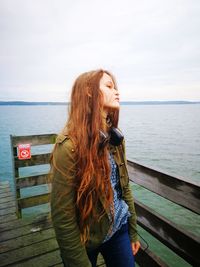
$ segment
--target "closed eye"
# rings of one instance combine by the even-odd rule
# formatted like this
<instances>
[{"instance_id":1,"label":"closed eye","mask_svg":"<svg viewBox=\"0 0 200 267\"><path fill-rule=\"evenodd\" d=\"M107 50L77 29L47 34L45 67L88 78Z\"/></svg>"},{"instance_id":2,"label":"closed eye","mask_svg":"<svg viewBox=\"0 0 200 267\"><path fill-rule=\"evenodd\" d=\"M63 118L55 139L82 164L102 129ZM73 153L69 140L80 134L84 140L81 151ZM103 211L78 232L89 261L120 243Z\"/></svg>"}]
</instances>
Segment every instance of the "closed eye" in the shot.
<instances>
[{"instance_id":1,"label":"closed eye","mask_svg":"<svg viewBox=\"0 0 200 267\"><path fill-rule=\"evenodd\" d=\"M107 86L107 87L111 89L115 87L114 86L112 83L109 83L105 85Z\"/></svg>"}]
</instances>

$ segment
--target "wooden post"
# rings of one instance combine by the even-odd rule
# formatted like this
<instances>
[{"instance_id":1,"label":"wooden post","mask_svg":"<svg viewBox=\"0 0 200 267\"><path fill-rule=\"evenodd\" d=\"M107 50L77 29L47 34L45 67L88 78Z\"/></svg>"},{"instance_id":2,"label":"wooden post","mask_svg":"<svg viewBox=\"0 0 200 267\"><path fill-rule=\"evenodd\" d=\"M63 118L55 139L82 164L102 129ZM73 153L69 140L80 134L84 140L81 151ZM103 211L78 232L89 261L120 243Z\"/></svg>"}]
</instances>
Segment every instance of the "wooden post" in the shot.
<instances>
[{"instance_id":1,"label":"wooden post","mask_svg":"<svg viewBox=\"0 0 200 267\"><path fill-rule=\"evenodd\" d=\"M14 190L15 197L16 209L16 214L18 218L21 218L22 216L21 209L18 203L18 199L19 200L21 196L20 193L20 189L17 187L16 180L19 176L19 170L17 166L16 168L15 161L15 157L17 157L17 147L14 147L13 142L13 137L14 136L10 135L11 148L12 162L13 174Z\"/></svg>"}]
</instances>

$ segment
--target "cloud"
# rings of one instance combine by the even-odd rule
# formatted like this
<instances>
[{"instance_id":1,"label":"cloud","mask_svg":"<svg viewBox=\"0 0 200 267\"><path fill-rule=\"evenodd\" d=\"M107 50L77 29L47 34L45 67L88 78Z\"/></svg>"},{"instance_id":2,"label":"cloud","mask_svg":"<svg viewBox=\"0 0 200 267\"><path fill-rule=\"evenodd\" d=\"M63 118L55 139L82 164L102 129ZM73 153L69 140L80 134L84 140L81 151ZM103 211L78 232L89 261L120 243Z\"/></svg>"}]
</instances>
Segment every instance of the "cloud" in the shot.
<instances>
[{"instance_id":1,"label":"cloud","mask_svg":"<svg viewBox=\"0 0 200 267\"><path fill-rule=\"evenodd\" d=\"M199 33L200 27L200 2L196 0L191 1L185 0L171 0L167 1L157 0L149 0L100 1L94 0L76 1L18 0L1 0L0 5L0 31L1 35L0 50L0 99L10 98L15 99L36 99L46 101L54 99L62 101L69 91L76 76L85 71L102 67L108 69L114 73L122 91L122 100L147 99L199 99L200 83L199 79L200 65L200 37Z\"/></svg>"}]
</instances>

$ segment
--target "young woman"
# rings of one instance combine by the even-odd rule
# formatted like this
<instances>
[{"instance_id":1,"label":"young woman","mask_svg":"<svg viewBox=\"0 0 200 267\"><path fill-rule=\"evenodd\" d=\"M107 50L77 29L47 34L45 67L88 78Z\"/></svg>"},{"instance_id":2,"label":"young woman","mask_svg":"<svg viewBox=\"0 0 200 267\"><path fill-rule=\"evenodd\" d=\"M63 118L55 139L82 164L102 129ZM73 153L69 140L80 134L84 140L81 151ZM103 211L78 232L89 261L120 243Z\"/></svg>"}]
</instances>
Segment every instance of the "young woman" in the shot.
<instances>
[{"instance_id":1,"label":"young woman","mask_svg":"<svg viewBox=\"0 0 200 267\"><path fill-rule=\"evenodd\" d=\"M64 266L77 267L95 267L99 251L103 256L107 267L134 267L134 256L137 252L140 246L138 239L136 228L136 217L133 199L129 183L123 136L117 128L118 124L119 108L119 94L115 80L112 74L104 70L97 70L84 73L77 78L72 89L70 109L68 120L62 134L58 135L52 156L52 188L51 201L52 219Z\"/></svg>"}]
</instances>

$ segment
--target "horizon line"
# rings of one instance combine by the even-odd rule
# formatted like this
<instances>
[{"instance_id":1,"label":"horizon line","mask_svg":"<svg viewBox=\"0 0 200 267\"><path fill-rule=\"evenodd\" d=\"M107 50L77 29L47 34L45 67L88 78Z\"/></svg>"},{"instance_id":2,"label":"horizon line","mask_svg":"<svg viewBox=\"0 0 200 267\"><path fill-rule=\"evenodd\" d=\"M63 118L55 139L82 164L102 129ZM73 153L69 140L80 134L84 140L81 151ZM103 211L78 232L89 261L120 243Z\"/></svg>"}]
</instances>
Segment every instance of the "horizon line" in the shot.
<instances>
[{"instance_id":1,"label":"horizon line","mask_svg":"<svg viewBox=\"0 0 200 267\"><path fill-rule=\"evenodd\" d=\"M185 100L181 99L171 100L157 100L151 99L153 100L122 100L119 102L153 102L151 101L156 102L177 102L175 101L184 102L200 102L200 98L199 100L183 99ZM39 101L33 100L35 101L27 100L0 100L0 102L22 102L37 103L41 103L39 102L46 103L70 103L70 101L50 101L52 100L46 101Z\"/></svg>"},{"instance_id":2,"label":"horizon line","mask_svg":"<svg viewBox=\"0 0 200 267\"><path fill-rule=\"evenodd\" d=\"M160 100L134 100L128 101L124 100L126 101L120 101L120 104L125 105L134 104L132 105L143 104L199 104L200 102L200 100ZM6 105L69 105L70 103L71 102L51 101L25 101L21 100L17 101L17 100L8 101L4 101L0 100L0 104L1 106Z\"/></svg>"}]
</instances>

